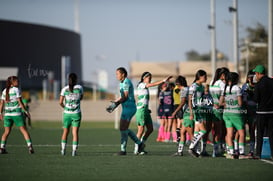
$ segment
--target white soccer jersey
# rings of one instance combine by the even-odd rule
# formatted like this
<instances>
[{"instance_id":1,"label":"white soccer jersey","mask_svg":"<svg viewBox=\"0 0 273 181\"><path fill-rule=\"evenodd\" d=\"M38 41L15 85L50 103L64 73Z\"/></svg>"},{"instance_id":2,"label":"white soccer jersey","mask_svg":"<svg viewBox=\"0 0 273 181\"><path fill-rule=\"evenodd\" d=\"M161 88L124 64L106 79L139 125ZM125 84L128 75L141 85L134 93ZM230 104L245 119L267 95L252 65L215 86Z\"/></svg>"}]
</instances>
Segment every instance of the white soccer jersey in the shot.
<instances>
[{"instance_id":1,"label":"white soccer jersey","mask_svg":"<svg viewBox=\"0 0 273 181\"><path fill-rule=\"evenodd\" d=\"M194 83L190 86L189 91L189 95L192 95L192 104L194 108L197 107L202 107L202 97L204 93L204 86L201 84Z\"/></svg>"},{"instance_id":2,"label":"white soccer jersey","mask_svg":"<svg viewBox=\"0 0 273 181\"><path fill-rule=\"evenodd\" d=\"M224 90L225 86L225 84L222 80L218 79L220 80L217 80L214 84L213 86L211 81L209 89L211 95L213 99L214 104L218 104L217 105L219 104L219 100L221 95Z\"/></svg>"},{"instance_id":3,"label":"white soccer jersey","mask_svg":"<svg viewBox=\"0 0 273 181\"><path fill-rule=\"evenodd\" d=\"M149 90L146 86L146 83L141 82L138 86L137 89L137 96L138 100L137 105L137 109L140 109L144 107L148 107L149 101Z\"/></svg>"},{"instance_id":4,"label":"white soccer jersey","mask_svg":"<svg viewBox=\"0 0 273 181\"><path fill-rule=\"evenodd\" d=\"M81 98L83 94L83 89L81 85L75 85L73 89L73 92L70 92L69 87L70 86L66 86L61 90L61 94L60 95L65 97L64 109L64 113L71 114L73 114L81 112L80 104Z\"/></svg>"},{"instance_id":5,"label":"white soccer jersey","mask_svg":"<svg viewBox=\"0 0 273 181\"><path fill-rule=\"evenodd\" d=\"M233 85L231 91L230 90L230 86L227 86L225 91L225 105L224 112L234 113L236 114L241 113L241 106L239 106L238 101L238 97L243 95L241 93L241 88L237 85ZM222 94L223 96L224 94L224 93Z\"/></svg>"},{"instance_id":6,"label":"white soccer jersey","mask_svg":"<svg viewBox=\"0 0 273 181\"><path fill-rule=\"evenodd\" d=\"M18 99L19 98L21 97L21 93L19 89L16 87L11 87L9 90L9 100L11 101L7 102L5 100L6 98L6 89L3 90L2 94L1 99L5 101L4 111L6 117L7 116L20 116L22 113L20 105Z\"/></svg>"}]
</instances>

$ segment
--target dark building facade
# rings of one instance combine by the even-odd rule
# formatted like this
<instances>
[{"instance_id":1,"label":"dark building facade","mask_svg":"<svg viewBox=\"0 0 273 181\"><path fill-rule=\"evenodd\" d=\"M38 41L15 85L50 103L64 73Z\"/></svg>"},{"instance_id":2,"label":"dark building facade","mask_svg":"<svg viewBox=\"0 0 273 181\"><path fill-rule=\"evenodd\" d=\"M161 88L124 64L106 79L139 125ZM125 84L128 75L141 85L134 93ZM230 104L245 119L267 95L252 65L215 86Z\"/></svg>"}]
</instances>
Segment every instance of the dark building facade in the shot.
<instances>
[{"instance_id":1,"label":"dark building facade","mask_svg":"<svg viewBox=\"0 0 273 181\"><path fill-rule=\"evenodd\" d=\"M0 20L0 67L17 67L22 89L42 90L42 80L48 80L49 76L53 72L54 76L54 80L61 82L62 72L62 57L69 57L70 61L70 72L77 73L79 82L81 82L82 78L81 48L81 41L80 34L70 31L62 29L26 23Z\"/></svg>"}]
</instances>

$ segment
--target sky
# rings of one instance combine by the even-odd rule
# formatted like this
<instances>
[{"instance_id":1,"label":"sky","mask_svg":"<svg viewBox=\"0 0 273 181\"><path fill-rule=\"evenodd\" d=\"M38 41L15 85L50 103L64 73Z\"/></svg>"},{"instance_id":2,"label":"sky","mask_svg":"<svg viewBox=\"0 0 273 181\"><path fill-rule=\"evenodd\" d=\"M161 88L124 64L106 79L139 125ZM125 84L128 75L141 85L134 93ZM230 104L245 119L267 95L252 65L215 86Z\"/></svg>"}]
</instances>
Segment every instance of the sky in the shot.
<instances>
[{"instance_id":1,"label":"sky","mask_svg":"<svg viewBox=\"0 0 273 181\"><path fill-rule=\"evenodd\" d=\"M82 45L82 50L83 80L88 81L97 81L96 73L100 70L108 71L109 83L110 88L118 82L115 79L115 72L116 68L122 66L128 69L130 61L143 61L168 62L186 61L185 53L189 51L194 50L202 54L210 52L211 42L210 30L208 29L211 19L210 0L79 0L79 22ZM32 23L60 28L74 31L74 10L75 0L0 0L0 19ZM233 0L215 0L216 4L215 12L216 14L216 48L232 59L233 55L233 43L232 14L228 11L228 7L232 6ZM246 38L246 27L252 27L254 28L258 22L268 28L268 0L238 0L239 40Z\"/></svg>"}]
</instances>

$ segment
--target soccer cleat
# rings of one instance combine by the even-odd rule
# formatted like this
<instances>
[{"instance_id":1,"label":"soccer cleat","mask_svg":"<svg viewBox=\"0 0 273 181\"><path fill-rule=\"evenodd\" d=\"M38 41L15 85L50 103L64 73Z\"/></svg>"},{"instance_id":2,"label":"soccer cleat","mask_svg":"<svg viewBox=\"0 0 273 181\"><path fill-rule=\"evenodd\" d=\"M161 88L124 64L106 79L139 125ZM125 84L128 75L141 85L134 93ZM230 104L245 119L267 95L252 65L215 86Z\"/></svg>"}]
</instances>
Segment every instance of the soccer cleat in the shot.
<instances>
[{"instance_id":1,"label":"soccer cleat","mask_svg":"<svg viewBox=\"0 0 273 181\"><path fill-rule=\"evenodd\" d=\"M238 157L238 159L250 159L254 156L249 156L244 154L240 154Z\"/></svg>"},{"instance_id":2,"label":"soccer cleat","mask_svg":"<svg viewBox=\"0 0 273 181\"><path fill-rule=\"evenodd\" d=\"M138 154L140 155L147 155L149 153L147 151L143 150L143 151Z\"/></svg>"},{"instance_id":3,"label":"soccer cleat","mask_svg":"<svg viewBox=\"0 0 273 181\"><path fill-rule=\"evenodd\" d=\"M163 142L165 140L162 138L157 138L156 141L159 142Z\"/></svg>"},{"instance_id":4,"label":"soccer cleat","mask_svg":"<svg viewBox=\"0 0 273 181\"><path fill-rule=\"evenodd\" d=\"M138 146L138 153L142 153L140 152L144 151L145 145L142 141Z\"/></svg>"},{"instance_id":5,"label":"soccer cleat","mask_svg":"<svg viewBox=\"0 0 273 181\"><path fill-rule=\"evenodd\" d=\"M76 150L73 150L72 152L72 156L76 156L77 155Z\"/></svg>"},{"instance_id":6,"label":"soccer cleat","mask_svg":"<svg viewBox=\"0 0 273 181\"><path fill-rule=\"evenodd\" d=\"M173 156L183 156L183 152L177 152L172 155Z\"/></svg>"},{"instance_id":7,"label":"soccer cleat","mask_svg":"<svg viewBox=\"0 0 273 181\"><path fill-rule=\"evenodd\" d=\"M188 152L191 156L195 157L199 157L199 154L193 149L189 149Z\"/></svg>"},{"instance_id":8,"label":"soccer cleat","mask_svg":"<svg viewBox=\"0 0 273 181\"><path fill-rule=\"evenodd\" d=\"M114 156L123 156L127 155L126 151L122 151L115 153Z\"/></svg>"},{"instance_id":9,"label":"soccer cleat","mask_svg":"<svg viewBox=\"0 0 273 181\"><path fill-rule=\"evenodd\" d=\"M32 145L28 147L29 154L34 154L34 150L32 146Z\"/></svg>"},{"instance_id":10,"label":"soccer cleat","mask_svg":"<svg viewBox=\"0 0 273 181\"><path fill-rule=\"evenodd\" d=\"M8 153L5 148L0 148L0 154L7 154Z\"/></svg>"},{"instance_id":11,"label":"soccer cleat","mask_svg":"<svg viewBox=\"0 0 273 181\"><path fill-rule=\"evenodd\" d=\"M230 154L226 154L226 159L236 159L235 155Z\"/></svg>"}]
</instances>

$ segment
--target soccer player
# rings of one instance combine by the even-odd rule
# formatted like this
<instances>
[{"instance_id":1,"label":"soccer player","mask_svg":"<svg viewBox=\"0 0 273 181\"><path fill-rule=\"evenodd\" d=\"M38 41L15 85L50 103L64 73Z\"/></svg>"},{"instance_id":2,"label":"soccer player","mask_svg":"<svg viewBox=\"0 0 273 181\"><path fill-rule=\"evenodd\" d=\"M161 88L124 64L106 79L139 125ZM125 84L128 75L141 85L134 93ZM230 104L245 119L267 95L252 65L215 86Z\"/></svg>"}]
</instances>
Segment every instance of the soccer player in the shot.
<instances>
[{"instance_id":1,"label":"soccer player","mask_svg":"<svg viewBox=\"0 0 273 181\"><path fill-rule=\"evenodd\" d=\"M243 101L244 107L246 107L245 122L248 126L249 127L250 145L249 156L253 156L254 154L255 142L255 138L256 120L256 112L257 104L254 99L254 93L255 83L253 82L253 78L255 74L251 69L248 73L246 82L242 87L242 91Z\"/></svg>"},{"instance_id":2,"label":"soccer player","mask_svg":"<svg viewBox=\"0 0 273 181\"><path fill-rule=\"evenodd\" d=\"M59 103L62 108L64 108L63 115L63 132L61 140L61 154L64 155L66 154L66 150L67 138L70 131L70 127L72 127L72 133L73 137L72 142L72 156L76 156L76 154L78 147L79 139L79 135L78 135L81 122L81 114L80 101L82 100L83 96L83 90L82 86L77 84L77 75L74 73L70 73L68 79L68 85L62 88L60 95Z\"/></svg>"},{"instance_id":3,"label":"soccer player","mask_svg":"<svg viewBox=\"0 0 273 181\"><path fill-rule=\"evenodd\" d=\"M223 143L225 143L225 139L224 138L226 133L224 124L223 119L223 107L219 105L219 101L222 93L224 90L226 82L227 74L228 76L229 70L226 68L217 68L215 72L214 79L211 81L209 89L210 89L210 93L213 99L212 121L213 139L213 150L212 157L215 157L220 155L219 146L220 146L221 138L223 139ZM224 151L225 146L222 146L222 147Z\"/></svg>"},{"instance_id":4,"label":"soccer player","mask_svg":"<svg viewBox=\"0 0 273 181\"><path fill-rule=\"evenodd\" d=\"M163 111L164 126L165 136L165 142L170 142L171 134L171 128L173 119L172 115L173 111L173 100L172 91L168 83L164 83L162 86L162 91L160 92L159 99L161 99L163 103L163 107L162 105Z\"/></svg>"},{"instance_id":5,"label":"soccer player","mask_svg":"<svg viewBox=\"0 0 273 181\"><path fill-rule=\"evenodd\" d=\"M22 102L21 92L20 91L18 87L19 86L19 82L18 77L14 76L9 76L6 82L6 88L3 90L1 98L0 107L0 120L4 120L4 127L5 129L1 139L0 153L3 154L7 153L6 148L6 144L8 137L10 134L13 124L14 124L19 127L19 128L25 139L27 144L29 153L32 154L34 153L30 136L26 128L24 120L22 113L22 109L25 112L26 116L30 118L30 114L29 113ZM3 111L4 108L4 116L2 115Z\"/></svg>"},{"instance_id":6,"label":"soccer player","mask_svg":"<svg viewBox=\"0 0 273 181\"><path fill-rule=\"evenodd\" d=\"M228 75L228 81L222 94L220 98L220 105L224 105L224 109L223 118L225 122L227 132L226 139L226 143L228 148L226 158L231 159L237 158L235 156L233 140L234 132L235 128L236 129L239 135L239 159L241 159L245 158L244 151L245 138L244 123L242 111L242 101L241 88L237 85L239 80L239 74L235 72L230 72Z\"/></svg>"},{"instance_id":7,"label":"soccer player","mask_svg":"<svg viewBox=\"0 0 273 181\"><path fill-rule=\"evenodd\" d=\"M187 81L186 81L185 77L181 76L179 81L181 85L181 95L180 93L181 100L179 105L173 113L174 114L175 114L179 111L182 111L182 116L181 122L182 126L180 132L181 137L178 145L178 149L174 156L183 156L184 145L185 145L186 140L186 136L187 132L189 136L191 138L193 138L193 134L194 124L193 120L190 120L190 113L188 105L188 99L189 89L187 85Z\"/></svg>"},{"instance_id":8,"label":"soccer player","mask_svg":"<svg viewBox=\"0 0 273 181\"><path fill-rule=\"evenodd\" d=\"M189 101L188 99L189 104L190 116L190 120L194 120L195 123L194 128L194 136L189 147L189 152L192 156L197 157L199 156L195 149L197 144L204 134L206 134L206 129L204 123L204 111L202 105L203 107L202 97L204 93L204 87L205 86L201 85L207 81L207 73L203 70L198 70L195 76L195 78L194 83L190 86L189 91Z\"/></svg>"},{"instance_id":9,"label":"soccer player","mask_svg":"<svg viewBox=\"0 0 273 181\"><path fill-rule=\"evenodd\" d=\"M121 104L122 106L122 111L120 119L120 123L121 143L121 151L116 154L119 155L125 155L127 154L126 150L128 138L128 135L137 145L138 143L138 152L141 153L144 149L145 145L140 140L133 131L129 129L129 127L132 117L135 115L136 111L136 107L134 95L134 89L133 85L131 81L127 76L127 71L124 67L120 67L116 69L116 77L120 82L120 96L115 102L117 105Z\"/></svg>"},{"instance_id":10,"label":"soccer player","mask_svg":"<svg viewBox=\"0 0 273 181\"><path fill-rule=\"evenodd\" d=\"M159 102L158 100L159 104L157 110L157 117L160 121L160 123L158 131L158 135L156 141L159 142L164 142L165 138L165 123L166 125L165 121L163 108L163 101L162 96L159 95L161 95L161 91L163 91L162 88L164 84L165 83L163 83L158 86L158 95L157 95Z\"/></svg>"},{"instance_id":11,"label":"soccer player","mask_svg":"<svg viewBox=\"0 0 273 181\"><path fill-rule=\"evenodd\" d=\"M149 72L144 72L141 77L141 79L137 86L137 99L138 97L137 106L136 119L138 128L137 137L144 143L145 143L149 136L153 131L153 124L152 119L150 114L151 112L149 109L149 102L150 96L148 87L153 87L159 85L164 82L169 81L169 79L173 76L170 76L163 80L152 83L151 84L152 74ZM144 154L147 152L144 152L138 153L138 144L135 144L135 148L134 153L137 154ZM145 125L147 129L145 132Z\"/></svg>"},{"instance_id":12,"label":"soccer player","mask_svg":"<svg viewBox=\"0 0 273 181\"><path fill-rule=\"evenodd\" d=\"M201 151L200 155L203 156L209 156L209 155L206 150L207 141L208 141L209 134L212 128L212 117L213 103L213 99L209 91L209 86L207 83L204 88L204 93L202 97L204 114L204 119L205 127L207 132L206 133L203 137L201 141Z\"/></svg>"},{"instance_id":13,"label":"soccer player","mask_svg":"<svg viewBox=\"0 0 273 181\"><path fill-rule=\"evenodd\" d=\"M181 102L181 90L185 85L182 84L185 83L185 77L181 76L178 76L175 81L175 86L173 92L174 106L174 110L175 110L172 115L174 117L173 122L176 122L176 135L177 139L176 142L179 143L181 134L180 136L181 125L183 117L183 113L182 106L179 106Z\"/></svg>"}]
</instances>

